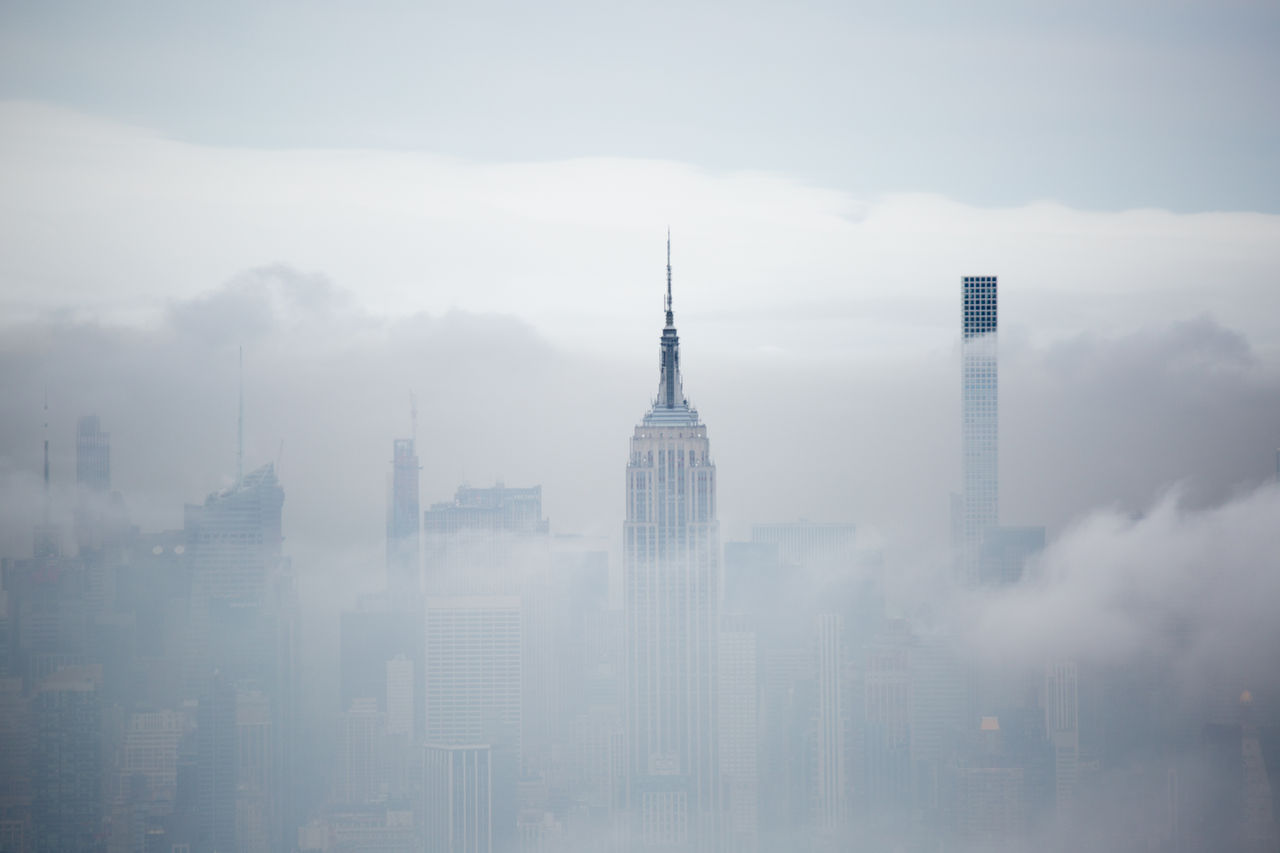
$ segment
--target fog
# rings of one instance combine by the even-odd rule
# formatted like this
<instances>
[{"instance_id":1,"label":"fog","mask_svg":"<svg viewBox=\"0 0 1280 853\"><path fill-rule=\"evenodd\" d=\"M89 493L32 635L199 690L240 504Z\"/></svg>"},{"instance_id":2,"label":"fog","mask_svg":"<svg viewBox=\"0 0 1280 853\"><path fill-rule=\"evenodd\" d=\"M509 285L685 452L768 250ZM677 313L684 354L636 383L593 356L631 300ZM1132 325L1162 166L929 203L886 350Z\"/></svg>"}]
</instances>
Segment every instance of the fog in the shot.
<instances>
[{"instance_id":1,"label":"fog","mask_svg":"<svg viewBox=\"0 0 1280 853\"><path fill-rule=\"evenodd\" d=\"M1276 203L1276 10L1254 2L1016 4L995 0L953 10L917 3L593 8L577 4L235 4L200 9L8 3L0 13L0 767L0 851L127 853L587 853L835 851L1280 851L1280 212Z\"/></svg>"},{"instance_id":2,"label":"fog","mask_svg":"<svg viewBox=\"0 0 1280 853\"><path fill-rule=\"evenodd\" d=\"M1280 498L1273 483L1280 377L1274 357L1206 313L1176 322L1038 341L1014 327L1000 349L1002 516L1008 523L1044 526L1048 541L1014 584L970 589L955 584L948 507L960 479L958 344L876 359L855 351L837 360L806 352L733 354L698 342L698 320L683 324L685 387L707 422L720 482L721 541L750 540L754 524L803 520L857 524L857 552L779 565L780 576L744 582L726 551L726 612L745 609L736 590L785 586L785 596L753 602L759 666L806 635L822 612L841 614L851 682L866 683L860 648L904 624L928 649L941 639L980 682L1003 682L984 702L1019 693L1017 708L1041 707L1045 662L1070 660L1080 673L1080 750L1107 739L1076 794L1080 806L1111 785L1144 802L1152 796L1150 775L1176 771L1197 792L1205 786L1200 727L1234 722L1234 698L1250 690L1263 731L1271 731L1280 687L1274 665ZM300 812L315 823L343 783L342 614L385 587L390 439L408 436L414 406L422 507L452 501L459 485L541 485L542 511L556 540L578 535L607 562L607 596L590 593L601 614L623 611L624 437L655 392L651 348L633 354L594 352L549 338L516 316L455 311L390 318L364 311L354 294L324 276L278 265L243 271L209 292L169 301L158 321L132 324L49 313L9 326L4 345L3 543L11 558L26 559L46 506L69 540L77 513L75 419L92 411L111 434L111 483L140 532L182 529L184 506L235 484L241 355L245 470L271 461L284 489L282 532L299 595L298 711ZM864 814L861 799L881 803L851 742L843 831L808 829L810 817L760 826L760 844L811 845L843 837L890 841L894 833ZM1205 810L1195 794L1178 819L1199 821L1174 833L1165 817L1096 828L1093 843L1126 850L1137 838L1213 846L1223 839L1203 828L1229 819ZM528 586L546 559L514 545L502 564L476 556L469 571ZM1160 735L1120 748L1131 696L1116 686L1137 678ZM1060 813L1041 806L1008 845L1074 843ZM550 808L559 845L589 847L608 827ZM564 632L596 631L578 593L551 582ZM761 753L807 730L803 715L777 722L760 711ZM49 435L51 499L41 498L42 435ZM940 818L934 838L963 838L955 818ZM553 654L592 667L573 643ZM868 723L846 710L850 741ZM562 758L544 780L565 779ZM130 601L116 597L114 612L130 613Z\"/></svg>"}]
</instances>

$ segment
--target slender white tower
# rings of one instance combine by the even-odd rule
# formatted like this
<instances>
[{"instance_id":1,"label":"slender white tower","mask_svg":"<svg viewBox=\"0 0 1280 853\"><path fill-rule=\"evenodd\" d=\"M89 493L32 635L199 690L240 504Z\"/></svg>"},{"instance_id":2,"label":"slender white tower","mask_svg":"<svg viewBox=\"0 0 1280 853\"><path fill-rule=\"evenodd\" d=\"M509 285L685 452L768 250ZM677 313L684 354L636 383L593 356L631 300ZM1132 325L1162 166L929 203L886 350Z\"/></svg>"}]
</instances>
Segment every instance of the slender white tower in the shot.
<instances>
[{"instance_id":1,"label":"slender white tower","mask_svg":"<svg viewBox=\"0 0 1280 853\"><path fill-rule=\"evenodd\" d=\"M997 278L993 276L965 276L962 281L962 360L963 536L962 581L967 584L978 583L981 542L988 530L999 524L998 453L998 360L997 337L998 325Z\"/></svg>"},{"instance_id":2,"label":"slender white tower","mask_svg":"<svg viewBox=\"0 0 1280 853\"><path fill-rule=\"evenodd\" d=\"M633 837L644 848L712 850L717 842L720 804L717 734L718 704L717 664L719 619L719 532L716 511L716 470L711 458L706 429L683 393L679 367L678 339L672 308L669 234L664 328L660 344L660 379L657 398L633 433L626 476L626 521L624 527L624 590L627 636L627 699L628 797L633 823Z\"/></svg>"}]
</instances>

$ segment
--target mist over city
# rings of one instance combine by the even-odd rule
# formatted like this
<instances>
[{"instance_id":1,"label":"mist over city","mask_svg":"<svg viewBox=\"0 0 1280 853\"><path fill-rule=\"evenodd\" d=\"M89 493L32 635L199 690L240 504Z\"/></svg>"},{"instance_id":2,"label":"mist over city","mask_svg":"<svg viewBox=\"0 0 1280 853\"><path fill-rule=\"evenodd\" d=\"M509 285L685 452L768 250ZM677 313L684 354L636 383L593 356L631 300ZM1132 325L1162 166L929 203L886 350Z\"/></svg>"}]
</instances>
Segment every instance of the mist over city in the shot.
<instances>
[{"instance_id":1,"label":"mist over city","mask_svg":"<svg viewBox=\"0 0 1280 853\"><path fill-rule=\"evenodd\" d=\"M328 0L200 7L14 2L0 8L0 846L3 853L344 853L708 853L797 851L1280 851L1280 110L1280 11L1266 2L879 4L351 4Z\"/></svg>"}]
</instances>

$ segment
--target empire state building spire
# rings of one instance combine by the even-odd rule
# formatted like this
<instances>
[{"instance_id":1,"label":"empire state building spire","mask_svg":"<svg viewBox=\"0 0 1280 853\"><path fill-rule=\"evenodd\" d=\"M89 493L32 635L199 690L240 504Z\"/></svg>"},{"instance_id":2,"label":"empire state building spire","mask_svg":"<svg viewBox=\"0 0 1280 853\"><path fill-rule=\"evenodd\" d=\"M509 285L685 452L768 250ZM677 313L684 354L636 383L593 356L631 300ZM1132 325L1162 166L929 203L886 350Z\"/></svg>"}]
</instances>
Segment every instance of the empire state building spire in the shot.
<instances>
[{"instance_id":1,"label":"empire state building spire","mask_svg":"<svg viewBox=\"0 0 1280 853\"><path fill-rule=\"evenodd\" d=\"M627 513L623 531L626 644L627 653L626 797L636 849L671 849L674 841L683 853L738 849L720 835L725 781L719 759L720 542L716 503L716 472L706 428L682 393L671 287L670 239L668 235L668 276L660 354L661 377L658 396L632 434L626 478Z\"/></svg>"},{"instance_id":2,"label":"empire state building spire","mask_svg":"<svg viewBox=\"0 0 1280 853\"><path fill-rule=\"evenodd\" d=\"M670 328L674 328L672 301L672 279L670 230L668 228L667 243L667 264L666 268L667 276L667 288L665 305L666 313L666 327Z\"/></svg>"},{"instance_id":3,"label":"empire state building spire","mask_svg":"<svg viewBox=\"0 0 1280 853\"><path fill-rule=\"evenodd\" d=\"M672 301L672 279L670 255L670 232L668 232L667 249L667 288L665 304L665 326L662 333L660 356L660 384L658 397L654 409L688 409L688 404L683 395L681 378L679 372L679 342L674 320Z\"/></svg>"}]
</instances>

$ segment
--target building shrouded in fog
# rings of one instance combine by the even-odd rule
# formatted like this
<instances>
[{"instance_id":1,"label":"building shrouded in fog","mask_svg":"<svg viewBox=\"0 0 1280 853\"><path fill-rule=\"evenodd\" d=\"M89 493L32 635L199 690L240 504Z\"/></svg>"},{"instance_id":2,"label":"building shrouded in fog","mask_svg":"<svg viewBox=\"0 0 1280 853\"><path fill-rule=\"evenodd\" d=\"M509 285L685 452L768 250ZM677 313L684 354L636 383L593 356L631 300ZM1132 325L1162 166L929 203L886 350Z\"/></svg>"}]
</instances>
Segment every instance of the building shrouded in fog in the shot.
<instances>
[{"instance_id":1,"label":"building shrouded in fog","mask_svg":"<svg viewBox=\"0 0 1280 853\"><path fill-rule=\"evenodd\" d=\"M99 418L94 415L80 417L77 423L76 440L76 484L92 492L101 494L110 490L110 435L101 429Z\"/></svg>"},{"instance_id":2,"label":"building shrouded in fog","mask_svg":"<svg viewBox=\"0 0 1280 853\"><path fill-rule=\"evenodd\" d=\"M997 280L996 276L965 276L962 280L963 332L962 347L963 369L962 380L962 543L964 550L962 579L966 584L978 581L979 547L988 529L999 524L998 437L998 361L997 338L998 325Z\"/></svg>"},{"instance_id":3,"label":"building shrouded in fog","mask_svg":"<svg viewBox=\"0 0 1280 853\"><path fill-rule=\"evenodd\" d=\"M705 427L683 393L679 365L678 338L672 310L669 242L666 311L661 341L658 397L633 433L626 476L626 519L624 527L624 596L626 616L628 779L628 799L640 845L711 849L718 833L720 789L717 730L718 715L719 533L716 509L716 478Z\"/></svg>"},{"instance_id":4,"label":"building shrouded in fog","mask_svg":"<svg viewBox=\"0 0 1280 853\"><path fill-rule=\"evenodd\" d=\"M232 487L209 496L203 505L188 505L185 510L186 547L191 553L194 579L201 594L209 598L256 604L264 599L271 577L280 565L282 537L281 518L284 494L277 480L273 465L268 464L244 476Z\"/></svg>"},{"instance_id":5,"label":"building shrouded in fog","mask_svg":"<svg viewBox=\"0 0 1280 853\"><path fill-rule=\"evenodd\" d=\"M425 756L424 798L426 823L426 849L443 853L490 853L494 850L493 837L493 788L494 772L489 745L447 744L433 744L426 747Z\"/></svg>"},{"instance_id":6,"label":"building shrouded in fog","mask_svg":"<svg viewBox=\"0 0 1280 853\"><path fill-rule=\"evenodd\" d=\"M419 492L420 466L414 438L393 440L393 468L387 527L387 585L389 590L398 595L417 593L420 585L420 528L421 522Z\"/></svg>"}]
</instances>

